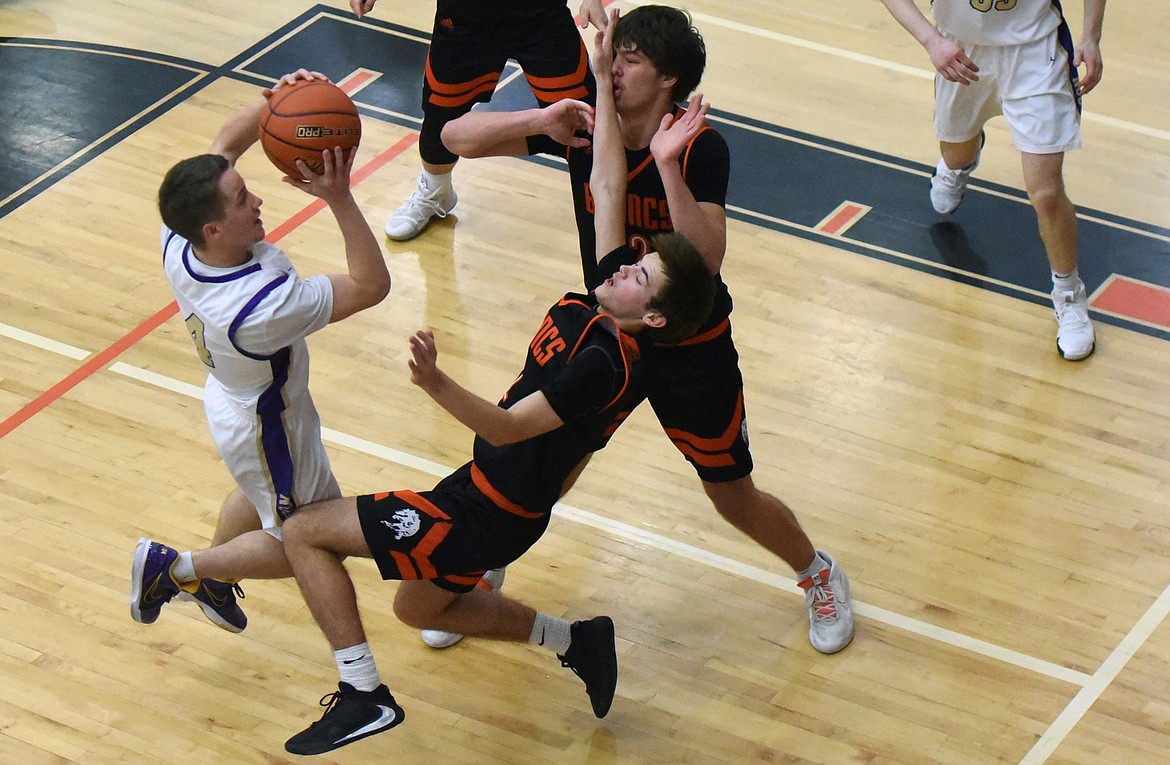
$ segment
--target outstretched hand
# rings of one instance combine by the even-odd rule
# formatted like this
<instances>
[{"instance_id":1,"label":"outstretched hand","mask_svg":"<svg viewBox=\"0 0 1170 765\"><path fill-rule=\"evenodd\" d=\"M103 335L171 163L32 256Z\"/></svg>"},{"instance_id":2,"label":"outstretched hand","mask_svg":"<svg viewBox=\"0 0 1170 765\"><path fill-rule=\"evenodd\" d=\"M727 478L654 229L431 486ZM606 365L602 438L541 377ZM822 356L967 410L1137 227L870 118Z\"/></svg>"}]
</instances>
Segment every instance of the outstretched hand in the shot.
<instances>
[{"instance_id":1,"label":"outstretched hand","mask_svg":"<svg viewBox=\"0 0 1170 765\"><path fill-rule=\"evenodd\" d=\"M433 329L424 329L416 332L409 340L412 357L408 362L411 374L411 382L416 385L426 390L434 386L439 380L439 371L437 365L437 350Z\"/></svg>"},{"instance_id":2,"label":"outstretched hand","mask_svg":"<svg viewBox=\"0 0 1170 765\"><path fill-rule=\"evenodd\" d=\"M676 118L672 112L663 116L658 130L651 139L650 150L657 163L675 161L694 137L706 126L705 118L711 106L704 102L702 93L697 93L692 96L684 113Z\"/></svg>"},{"instance_id":3,"label":"outstretched hand","mask_svg":"<svg viewBox=\"0 0 1170 765\"><path fill-rule=\"evenodd\" d=\"M600 26L595 34L592 66L596 80L600 83L612 84L612 72L614 59L613 40L619 14L619 10L615 8L610 11L610 20L607 24Z\"/></svg>"},{"instance_id":4,"label":"outstretched hand","mask_svg":"<svg viewBox=\"0 0 1170 765\"><path fill-rule=\"evenodd\" d=\"M605 12L603 0L582 0L577 17L577 24L579 28L585 29L591 24L599 30L604 31L609 21Z\"/></svg>"}]
</instances>

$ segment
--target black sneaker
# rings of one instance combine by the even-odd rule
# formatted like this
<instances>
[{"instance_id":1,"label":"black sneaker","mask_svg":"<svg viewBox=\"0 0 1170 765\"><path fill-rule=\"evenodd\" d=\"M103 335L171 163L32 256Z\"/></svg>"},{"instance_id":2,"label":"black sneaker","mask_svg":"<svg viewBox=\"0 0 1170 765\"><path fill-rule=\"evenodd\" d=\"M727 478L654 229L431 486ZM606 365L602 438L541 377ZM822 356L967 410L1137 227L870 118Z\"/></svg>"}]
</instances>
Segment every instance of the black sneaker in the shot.
<instances>
[{"instance_id":1,"label":"black sneaker","mask_svg":"<svg viewBox=\"0 0 1170 765\"><path fill-rule=\"evenodd\" d=\"M618 674L614 624L609 616L600 616L589 620L574 622L571 626L571 644L565 655L558 655L563 667L568 667L584 681L595 715L599 718L605 717L609 710L615 694Z\"/></svg>"},{"instance_id":2,"label":"black sneaker","mask_svg":"<svg viewBox=\"0 0 1170 765\"><path fill-rule=\"evenodd\" d=\"M375 690L367 692L359 691L346 682L340 682L338 691L323 697L319 704L327 708L321 719L288 740L284 746L288 752L300 755L313 755L330 751L394 727L403 721L404 714L385 684L379 685Z\"/></svg>"}]
</instances>

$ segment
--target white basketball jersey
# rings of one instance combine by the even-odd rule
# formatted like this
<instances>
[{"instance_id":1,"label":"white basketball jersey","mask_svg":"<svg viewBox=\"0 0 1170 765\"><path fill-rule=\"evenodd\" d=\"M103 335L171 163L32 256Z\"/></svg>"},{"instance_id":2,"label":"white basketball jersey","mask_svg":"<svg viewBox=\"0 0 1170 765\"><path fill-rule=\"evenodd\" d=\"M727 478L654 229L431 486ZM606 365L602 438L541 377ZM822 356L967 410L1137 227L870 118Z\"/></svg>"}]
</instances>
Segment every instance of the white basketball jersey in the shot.
<instances>
[{"instance_id":1,"label":"white basketball jersey","mask_svg":"<svg viewBox=\"0 0 1170 765\"><path fill-rule=\"evenodd\" d=\"M332 286L327 276L315 276L302 281L284 251L264 241L252 246L252 259L236 268L213 268L198 260L189 241L164 227L162 233L165 272L197 352L212 378L245 410L252 410L257 399L275 383L284 389L286 398L294 398L308 390L308 353L304 337L326 326L332 311Z\"/></svg>"},{"instance_id":2,"label":"white basketball jersey","mask_svg":"<svg viewBox=\"0 0 1170 765\"><path fill-rule=\"evenodd\" d=\"M1018 45L1045 39L1057 28L1063 18L1059 3L1052 0L932 0L932 12L940 31L964 45L996 45L1001 46Z\"/></svg>"},{"instance_id":3,"label":"white basketball jersey","mask_svg":"<svg viewBox=\"0 0 1170 765\"><path fill-rule=\"evenodd\" d=\"M253 246L251 260L234 268L213 268L196 259L190 242L163 226L161 237L165 272L197 353L209 371L203 399L210 432L228 470L260 515L262 528L280 539L282 522L299 505L341 496L321 439L319 418L308 389L309 357L305 336L328 325L334 296L328 276L300 279L288 257L278 248L263 241Z\"/></svg>"}]
</instances>

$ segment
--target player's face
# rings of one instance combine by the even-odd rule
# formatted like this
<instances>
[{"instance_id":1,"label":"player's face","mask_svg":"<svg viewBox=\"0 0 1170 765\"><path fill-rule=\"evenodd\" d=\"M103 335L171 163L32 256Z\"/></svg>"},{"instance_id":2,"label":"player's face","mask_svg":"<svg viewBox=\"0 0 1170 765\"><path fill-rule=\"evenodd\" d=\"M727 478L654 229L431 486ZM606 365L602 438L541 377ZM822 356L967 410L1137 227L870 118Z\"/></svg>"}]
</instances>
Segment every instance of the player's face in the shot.
<instances>
[{"instance_id":1,"label":"player's face","mask_svg":"<svg viewBox=\"0 0 1170 765\"><path fill-rule=\"evenodd\" d=\"M640 51L629 48L620 48L616 50L612 69L615 102L618 112L622 114L631 114L654 103L664 89L669 94L671 82L659 72L652 62Z\"/></svg>"},{"instance_id":2,"label":"player's face","mask_svg":"<svg viewBox=\"0 0 1170 765\"><path fill-rule=\"evenodd\" d=\"M643 321L649 313L655 313L649 307L650 302L659 292L667 280L661 259L655 251L642 257L637 264L623 266L609 278L595 289L595 295L601 308L609 315L621 322Z\"/></svg>"},{"instance_id":3,"label":"player's face","mask_svg":"<svg viewBox=\"0 0 1170 765\"><path fill-rule=\"evenodd\" d=\"M222 220L217 223L222 232L225 245L235 248L249 248L264 238L265 232L260 214L262 199L248 190L242 176L233 168L229 168L221 177L219 184L220 193L224 201L224 212Z\"/></svg>"}]
</instances>

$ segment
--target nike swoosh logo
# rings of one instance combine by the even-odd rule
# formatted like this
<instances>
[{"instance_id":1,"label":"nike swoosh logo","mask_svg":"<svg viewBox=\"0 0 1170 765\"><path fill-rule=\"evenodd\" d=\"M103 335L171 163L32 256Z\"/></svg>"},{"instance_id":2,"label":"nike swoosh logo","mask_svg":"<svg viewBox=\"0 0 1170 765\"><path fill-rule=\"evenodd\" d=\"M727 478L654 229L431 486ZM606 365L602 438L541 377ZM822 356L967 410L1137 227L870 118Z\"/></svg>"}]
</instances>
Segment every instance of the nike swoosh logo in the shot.
<instances>
[{"instance_id":1,"label":"nike swoosh logo","mask_svg":"<svg viewBox=\"0 0 1170 765\"><path fill-rule=\"evenodd\" d=\"M156 591L162 578L161 575L154 579L144 593L143 598L144 603L148 604L153 601L161 599L162 595L156 594Z\"/></svg>"},{"instance_id":2,"label":"nike swoosh logo","mask_svg":"<svg viewBox=\"0 0 1170 765\"><path fill-rule=\"evenodd\" d=\"M333 743L337 744L355 738L380 729L392 725L397 718L397 713L392 709L383 705L377 705L381 711L380 716L370 723L338 739Z\"/></svg>"},{"instance_id":3,"label":"nike swoosh logo","mask_svg":"<svg viewBox=\"0 0 1170 765\"><path fill-rule=\"evenodd\" d=\"M350 660L342 660L342 663L346 665L350 665L363 660L368 657L363 656L358 658Z\"/></svg>"},{"instance_id":4,"label":"nike swoosh logo","mask_svg":"<svg viewBox=\"0 0 1170 765\"><path fill-rule=\"evenodd\" d=\"M226 594L218 598L205 584L204 589L207 595L208 599L212 603L214 607L219 608L223 607L227 602L228 598Z\"/></svg>"},{"instance_id":5,"label":"nike swoosh logo","mask_svg":"<svg viewBox=\"0 0 1170 765\"><path fill-rule=\"evenodd\" d=\"M538 644L540 646L544 646L545 642L545 630L546 629L542 628L542 632Z\"/></svg>"}]
</instances>

